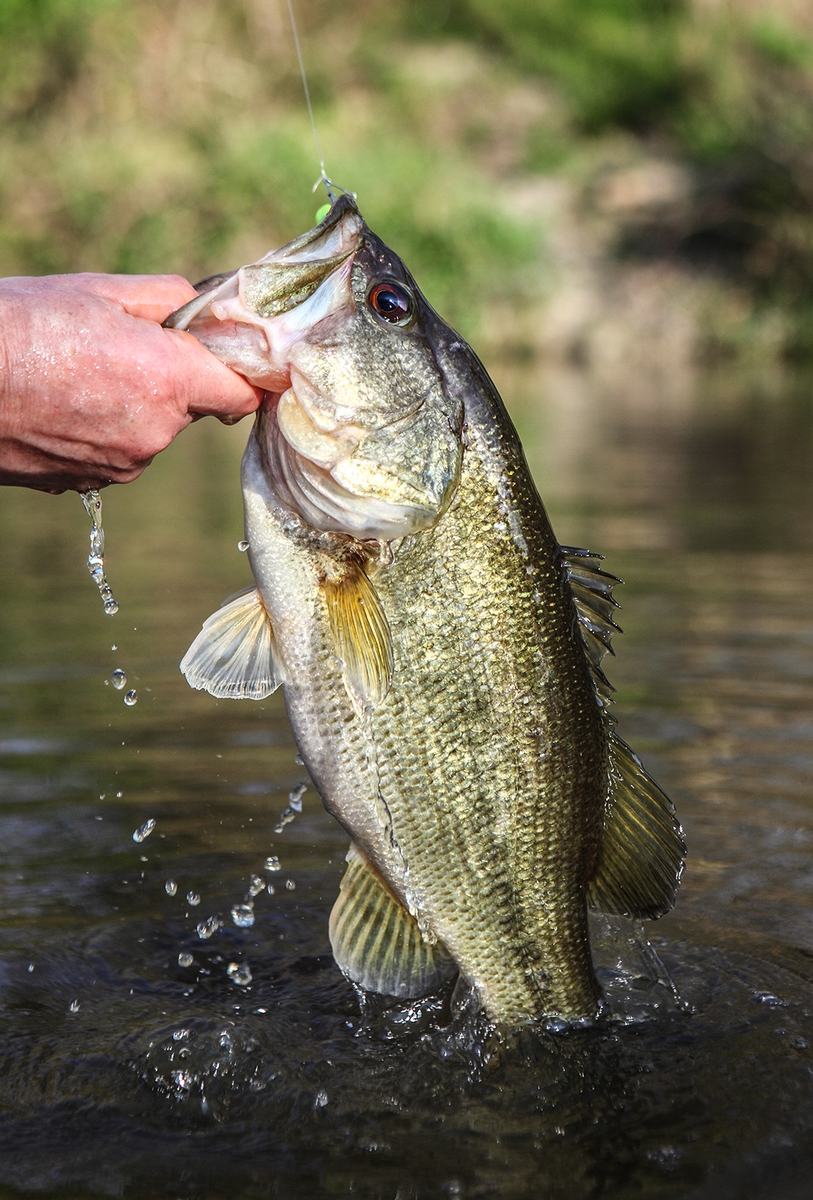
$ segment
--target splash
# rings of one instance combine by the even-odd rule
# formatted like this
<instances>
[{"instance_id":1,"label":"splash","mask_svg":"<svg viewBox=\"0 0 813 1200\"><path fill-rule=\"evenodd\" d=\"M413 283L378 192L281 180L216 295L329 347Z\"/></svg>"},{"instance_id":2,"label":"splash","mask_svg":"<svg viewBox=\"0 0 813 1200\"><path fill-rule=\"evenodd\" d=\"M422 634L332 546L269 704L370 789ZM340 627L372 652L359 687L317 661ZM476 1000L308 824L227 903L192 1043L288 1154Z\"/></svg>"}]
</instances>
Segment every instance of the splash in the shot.
<instances>
[{"instance_id":1,"label":"splash","mask_svg":"<svg viewBox=\"0 0 813 1200\"><path fill-rule=\"evenodd\" d=\"M111 615L118 613L119 605L113 596L104 571L104 532L102 524L102 501L98 491L91 490L81 494L82 503L92 522L90 534L90 551L87 562L88 571L98 588L102 599L105 613Z\"/></svg>"}]
</instances>

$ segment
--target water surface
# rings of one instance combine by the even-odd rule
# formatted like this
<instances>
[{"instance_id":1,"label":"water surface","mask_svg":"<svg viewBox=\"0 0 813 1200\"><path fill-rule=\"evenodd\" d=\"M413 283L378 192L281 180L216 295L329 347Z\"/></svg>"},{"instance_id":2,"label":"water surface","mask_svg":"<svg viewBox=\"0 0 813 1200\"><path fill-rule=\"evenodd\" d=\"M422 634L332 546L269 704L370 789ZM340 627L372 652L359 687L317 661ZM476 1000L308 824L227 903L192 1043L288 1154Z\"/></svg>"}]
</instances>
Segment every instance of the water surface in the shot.
<instances>
[{"instance_id":1,"label":"water surface","mask_svg":"<svg viewBox=\"0 0 813 1200\"><path fill-rule=\"evenodd\" d=\"M611 662L621 730L675 800L686 829L690 858L678 907L648 931L681 996L644 980L623 981L623 1020L580 1032L526 1036L499 1047L476 1017L450 1012L448 996L409 1006L361 1005L331 959L326 923L342 871L346 839L309 788L296 819L275 833L291 791L306 782L278 696L259 704L217 701L188 689L176 666L206 615L247 581L237 468L248 425L230 431L204 421L191 429L136 484L104 492L107 571L121 611L108 618L85 568L89 524L79 500L3 489L0 505L0 1195L244 1198L354 1195L392 1199L448 1197L806 1197L813 1164L813 409L809 380L798 376L732 377L731 372L650 380L595 379L580 371L503 366L497 371L561 541L605 552L608 568L626 579L617 660ZM275 888L253 896L254 924L240 927L231 917L257 877ZM108 680L122 669L139 700L130 708ZM150 819L156 826L141 842L131 836Z\"/></svg>"}]
</instances>

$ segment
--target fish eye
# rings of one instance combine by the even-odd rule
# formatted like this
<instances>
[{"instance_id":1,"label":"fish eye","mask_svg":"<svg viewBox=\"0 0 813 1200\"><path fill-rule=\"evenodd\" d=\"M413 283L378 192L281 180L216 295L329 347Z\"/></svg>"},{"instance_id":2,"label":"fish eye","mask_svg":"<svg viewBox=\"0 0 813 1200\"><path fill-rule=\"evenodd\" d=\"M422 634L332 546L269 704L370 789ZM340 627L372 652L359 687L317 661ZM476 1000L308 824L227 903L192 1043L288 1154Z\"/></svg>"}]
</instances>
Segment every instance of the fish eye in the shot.
<instances>
[{"instance_id":1,"label":"fish eye","mask_svg":"<svg viewBox=\"0 0 813 1200\"><path fill-rule=\"evenodd\" d=\"M403 326L408 324L412 319L414 314L414 302L410 293L401 285L393 281L385 281L373 285L368 295L368 302L376 315L389 323Z\"/></svg>"}]
</instances>

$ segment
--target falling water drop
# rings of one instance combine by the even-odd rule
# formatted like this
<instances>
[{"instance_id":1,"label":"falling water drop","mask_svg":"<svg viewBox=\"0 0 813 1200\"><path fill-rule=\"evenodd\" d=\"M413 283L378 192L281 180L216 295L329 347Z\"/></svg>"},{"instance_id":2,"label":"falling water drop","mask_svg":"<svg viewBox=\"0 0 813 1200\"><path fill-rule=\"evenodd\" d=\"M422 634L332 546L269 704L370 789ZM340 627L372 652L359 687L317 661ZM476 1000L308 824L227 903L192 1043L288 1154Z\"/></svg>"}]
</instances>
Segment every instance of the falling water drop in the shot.
<instances>
[{"instance_id":1,"label":"falling water drop","mask_svg":"<svg viewBox=\"0 0 813 1200\"><path fill-rule=\"evenodd\" d=\"M255 918L253 904L238 904L233 907L231 911L232 919L235 925L239 927L249 927L254 924Z\"/></svg>"},{"instance_id":2,"label":"falling water drop","mask_svg":"<svg viewBox=\"0 0 813 1200\"><path fill-rule=\"evenodd\" d=\"M187 952L181 952L178 956L178 965L183 968L187 968L191 966L194 960L192 954Z\"/></svg>"},{"instance_id":3,"label":"falling water drop","mask_svg":"<svg viewBox=\"0 0 813 1200\"><path fill-rule=\"evenodd\" d=\"M268 856L265 861L265 871L275 872L281 870L281 865L277 856Z\"/></svg>"},{"instance_id":4,"label":"falling water drop","mask_svg":"<svg viewBox=\"0 0 813 1200\"><path fill-rule=\"evenodd\" d=\"M98 491L91 490L81 495L84 507L91 519L90 552L87 561L88 570L99 590L103 603L105 614L112 615L116 613L119 607L111 592L104 570L104 547L105 541L102 523L102 501Z\"/></svg>"},{"instance_id":5,"label":"falling water drop","mask_svg":"<svg viewBox=\"0 0 813 1200\"><path fill-rule=\"evenodd\" d=\"M153 831L156 825L155 819L150 818L141 826L134 831L132 835L133 841L139 843L144 841Z\"/></svg>"},{"instance_id":6,"label":"falling water drop","mask_svg":"<svg viewBox=\"0 0 813 1200\"><path fill-rule=\"evenodd\" d=\"M129 689L124 696L124 704L131 707L137 703L137 693L136 689Z\"/></svg>"},{"instance_id":7,"label":"falling water drop","mask_svg":"<svg viewBox=\"0 0 813 1200\"><path fill-rule=\"evenodd\" d=\"M208 940L218 931L221 925L220 919L216 916L212 916L203 921L199 922L196 928L198 936L201 940Z\"/></svg>"},{"instance_id":8,"label":"falling water drop","mask_svg":"<svg viewBox=\"0 0 813 1200\"><path fill-rule=\"evenodd\" d=\"M240 964L233 962L228 964L226 973L231 980L239 986L246 986L251 983L253 977L249 966L245 963Z\"/></svg>"},{"instance_id":9,"label":"falling water drop","mask_svg":"<svg viewBox=\"0 0 813 1200\"><path fill-rule=\"evenodd\" d=\"M71 1013L75 1013L79 1011L80 1007L80 1002L76 999L74 999L69 1006L69 1010Z\"/></svg>"},{"instance_id":10,"label":"falling water drop","mask_svg":"<svg viewBox=\"0 0 813 1200\"><path fill-rule=\"evenodd\" d=\"M165 883L165 891L169 896L173 897L177 894L178 888L177 882L172 879L167 879Z\"/></svg>"},{"instance_id":11,"label":"falling water drop","mask_svg":"<svg viewBox=\"0 0 813 1200\"><path fill-rule=\"evenodd\" d=\"M119 691L123 690L127 683L127 676L124 670L117 668L111 674L110 681L115 689Z\"/></svg>"},{"instance_id":12,"label":"falling water drop","mask_svg":"<svg viewBox=\"0 0 813 1200\"><path fill-rule=\"evenodd\" d=\"M237 545L238 550L242 553L245 553L249 549L250 543L246 540L240 540Z\"/></svg>"},{"instance_id":13,"label":"falling water drop","mask_svg":"<svg viewBox=\"0 0 813 1200\"><path fill-rule=\"evenodd\" d=\"M186 899L188 904L194 907L199 905L201 901L201 895L191 890L187 894Z\"/></svg>"}]
</instances>

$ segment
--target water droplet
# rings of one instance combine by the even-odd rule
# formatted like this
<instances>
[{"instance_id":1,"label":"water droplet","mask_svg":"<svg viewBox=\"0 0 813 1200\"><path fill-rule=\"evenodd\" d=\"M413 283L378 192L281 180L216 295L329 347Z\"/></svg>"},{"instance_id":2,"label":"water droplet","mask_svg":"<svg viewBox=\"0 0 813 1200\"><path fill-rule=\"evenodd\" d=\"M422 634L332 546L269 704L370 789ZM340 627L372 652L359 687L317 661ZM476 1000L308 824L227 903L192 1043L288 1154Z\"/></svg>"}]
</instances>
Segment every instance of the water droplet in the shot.
<instances>
[{"instance_id":1,"label":"water droplet","mask_svg":"<svg viewBox=\"0 0 813 1200\"><path fill-rule=\"evenodd\" d=\"M132 837L133 841L140 843L144 841L153 831L156 826L156 820L151 818L133 832Z\"/></svg>"},{"instance_id":2,"label":"water droplet","mask_svg":"<svg viewBox=\"0 0 813 1200\"><path fill-rule=\"evenodd\" d=\"M326 1091L321 1090L316 1093L314 1100L314 1108L322 1108L328 1105L329 1099Z\"/></svg>"},{"instance_id":3,"label":"water droplet","mask_svg":"<svg viewBox=\"0 0 813 1200\"><path fill-rule=\"evenodd\" d=\"M300 784L289 793L289 804L291 809L297 813L301 813L302 809L302 798L307 789L307 784Z\"/></svg>"},{"instance_id":4,"label":"water droplet","mask_svg":"<svg viewBox=\"0 0 813 1200\"><path fill-rule=\"evenodd\" d=\"M111 647L111 651L115 652L118 648L117 644L112 644Z\"/></svg>"},{"instance_id":5,"label":"water droplet","mask_svg":"<svg viewBox=\"0 0 813 1200\"><path fill-rule=\"evenodd\" d=\"M199 905L201 901L201 895L190 889L186 896L186 900L189 905L194 907Z\"/></svg>"},{"instance_id":6,"label":"water droplet","mask_svg":"<svg viewBox=\"0 0 813 1200\"><path fill-rule=\"evenodd\" d=\"M304 762L300 754L297 754L294 760L295 764L300 766L304 766Z\"/></svg>"},{"instance_id":7,"label":"water droplet","mask_svg":"<svg viewBox=\"0 0 813 1200\"><path fill-rule=\"evenodd\" d=\"M169 896L173 897L177 894L178 888L177 882L172 879L167 879L165 883L165 891Z\"/></svg>"},{"instance_id":8,"label":"water droplet","mask_svg":"<svg viewBox=\"0 0 813 1200\"><path fill-rule=\"evenodd\" d=\"M31 962L28 966L28 973L32 973L33 972L35 968L35 964Z\"/></svg>"},{"instance_id":9,"label":"water droplet","mask_svg":"<svg viewBox=\"0 0 813 1200\"><path fill-rule=\"evenodd\" d=\"M233 962L228 964L226 972L229 978L239 986L246 986L251 983L253 977L249 966L246 962L240 964Z\"/></svg>"},{"instance_id":10,"label":"water droplet","mask_svg":"<svg viewBox=\"0 0 813 1200\"><path fill-rule=\"evenodd\" d=\"M178 956L178 965L183 968L187 968L192 966L194 960L192 954L187 952L181 952Z\"/></svg>"},{"instance_id":11,"label":"water droplet","mask_svg":"<svg viewBox=\"0 0 813 1200\"><path fill-rule=\"evenodd\" d=\"M123 690L127 682L127 676L123 669L115 669L111 674L110 681L116 690Z\"/></svg>"},{"instance_id":12,"label":"water droplet","mask_svg":"<svg viewBox=\"0 0 813 1200\"><path fill-rule=\"evenodd\" d=\"M69 1010L71 1013L75 1013L79 1011L80 1007L80 1003L78 999L74 999L69 1006Z\"/></svg>"},{"instance_id":13,"label":"water droplet","mask_svg":"<svg viewBox=\"0 0 813 1200\"><path fill-rule=\"evenodd\" d=\"M123 792L119 790L116 794L116 798L120 799L121 798L123 797Z\"/></svg>"},{"instance_id":14,"label":"water droplet","mask_svg":"<svg viewBox=\"0 0 813 1200\"><path fill-rule=\"evenodd\" d=\"M238 551L244 553L250 548L250 543L246 540L240 540L237 545Z\"/></svg>"},{"instance_id":15,"label":"water droplet","mask_svg":"<svg viewBox=\"0 0 813 1200\"><path fill-rule=\"evenodd\" d=\"M91 520L90 543L90 551L87 561L88 571L99 589L105 613L109 615L115 614L119 607L112 595L104 570L104 550L105 540L102 522L102 502L99 492L94 490L81 494L82 503Z\"/></svg>"},{"instance_id":16,"label":"water droplet","mask_svg":"<svg viewBox=\"0 0 813 1200\"><path fill-rule=\"evenodd\" d=\"M265 890L265 880L257 875L252 875L250 881L249 894L254 897Z\"/></svg>"},{"instance_id":17,"label":"water droplet","mask_svg":"<svg viewBox=\"0 0 813 1200\"><path fill-rule=\"evenodd\" d=\"M213 936L219 929L221 925L220 919L216 916L212 916L201 922L197 925L196 929L198 936L201 940L207 940Z\"/></svg>"},{"instance_id":18,"label":"water droplet","mask_svg":"<svg viewBox=\"0 0 813 1200\"><path fill-rule=\"evenodd\" d=\"M265 861L264 868L266 871L275 872L281 870L281 865L277 856L268 856Z\"/></svg>"},{"instance_id":19,"label":"water droplet","mask_svg":"<svg viewBox=\"0 0 813 1200\"><path fill-rule=\"evenodd\" d=\"M274 895L276 890L273 884L269 882L267 885L267 891L269 895Z\"/></svg>"},{"instance_id":20,"label":"water droplet","mask_svg":"<svg viewBox=\"0 0 813 1200\"><path fill-rule=\"evenodd\" d=\"M131 689L124 695L124 704L131 707L137 703L137 693L136 689Z\"/></svg>"},{"instance_id":21,"label":"water droplet","mask_svg":"<svg viewBox=\"0 0 813 1200\"><path fill-rule=\"evenodd\" d=\"M285 880L285 886L287 890L291 891L295 890L296 886L296 882L290 879Z\"/></svg>"},{"instance_id":22,"label":"water droplet","mask_svg":"<svg viewBox=\"0 0 813 1200\"><path fill-rule=\"evenodd\" d=\"M249 904L239 904L232 908L231 913L234 924L240 927L249 927L253 925L255 920L253 905Z\"/></svg>"}]
</instances>

